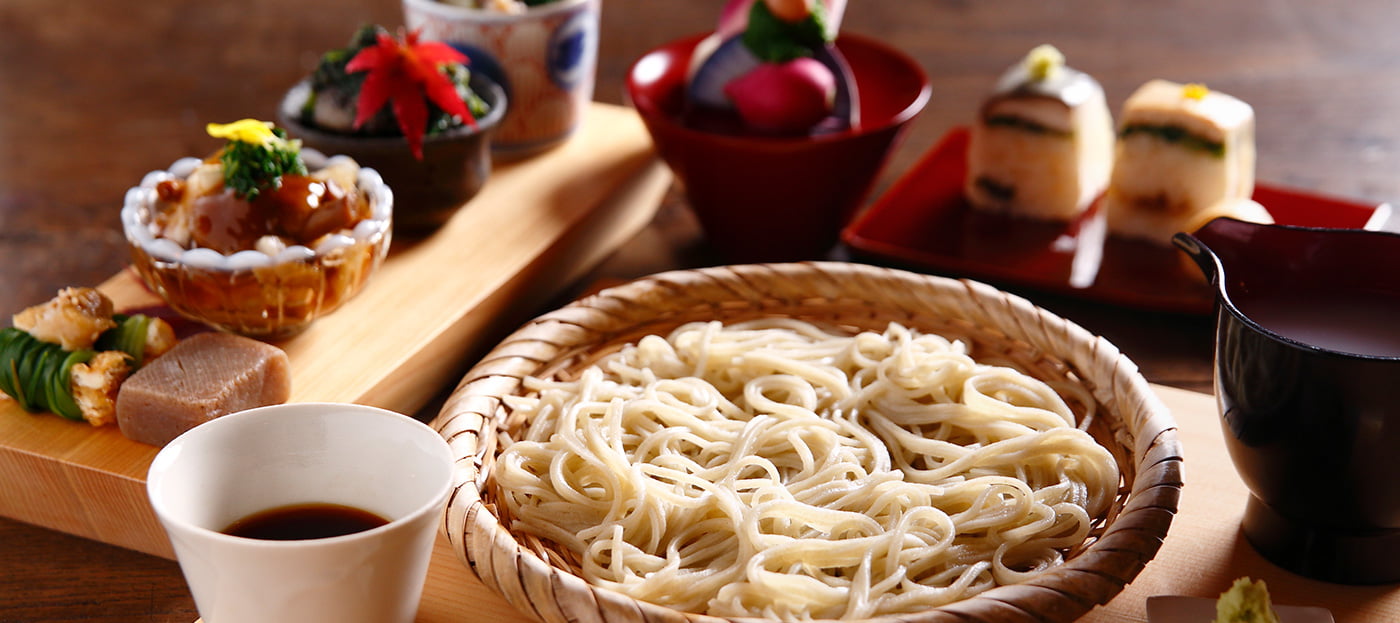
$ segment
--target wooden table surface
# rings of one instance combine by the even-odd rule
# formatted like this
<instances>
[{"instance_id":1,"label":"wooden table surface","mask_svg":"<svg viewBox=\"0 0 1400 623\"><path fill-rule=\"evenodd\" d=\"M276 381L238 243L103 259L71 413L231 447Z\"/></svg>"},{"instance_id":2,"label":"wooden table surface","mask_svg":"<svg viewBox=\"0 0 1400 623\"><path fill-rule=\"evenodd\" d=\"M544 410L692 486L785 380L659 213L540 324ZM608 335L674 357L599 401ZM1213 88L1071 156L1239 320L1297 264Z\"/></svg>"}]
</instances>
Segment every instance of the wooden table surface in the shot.
<instances>
[{"instance_id":1,"label":"wooden table surface","mask_svg":"<svg viewBox=\"0 0 1400 623\"><path fill-rule=\"evenodd\" d=\"M341 45L358 24L402 24L401 6L395 0L203 1L4 0L0 10L0 180L0 318L47 298L64 285L95 285L125 266L126 252L116 216L124 191L146 171L207 148L204 123L270 114L282 91L310 68L320 51ZM968 122L979 99L1003 69L1037 43L1052 42L1103 83L1113 109L1140 83L1155 77L1202 83L1252 102L1258 117L1259 180L1377 204L1400 195L1400 39L1393 35L1400 8L1393 0L1350 0L1342 4L1301 0L1126 2L1119 0L853 0L844 29L879 37L914 56L929 74L934 95L876 185L881 192L951 127ZM176 563L0 518L0 621L133 621L189 623L197 616ZM1152 382L1210 392L1211 320L1206 318L1146 312L1026 292L1036 302L1107 337L1134 359ZM622 78L629 63L652 46L709 28L723 0L605 0L596 100L622 104ZM715 264L679 191L671 192L651 225L558 301L593 285L669 269Z\"/></svg>"}]
</instances>

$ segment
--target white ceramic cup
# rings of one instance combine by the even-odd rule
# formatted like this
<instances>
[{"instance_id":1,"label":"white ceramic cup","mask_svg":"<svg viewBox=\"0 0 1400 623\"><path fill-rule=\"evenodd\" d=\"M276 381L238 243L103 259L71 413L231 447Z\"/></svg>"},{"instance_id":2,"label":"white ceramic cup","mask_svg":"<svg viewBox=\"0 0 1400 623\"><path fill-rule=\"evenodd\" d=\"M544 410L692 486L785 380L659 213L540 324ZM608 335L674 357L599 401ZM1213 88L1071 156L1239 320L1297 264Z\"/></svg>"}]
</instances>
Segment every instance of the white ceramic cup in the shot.
<instances>
[{"instance_id":1,"label":"white ceramic cup","mask_svg":"<svg viewBox=\"0 0 1400 623\"><path fill-rule=\"evenodd\" d=\"M227 415L193 428L162 448L148 472L147 489L153 507L167 532L202 619L207 623L356 623L409 623L416 615L441 514L450 486L453 460L448 445L432 428L407 416L377 408L351 404L297 403L258 408ZM326 503L355 507L388 518L389 524L345 536L291 541L264 540L232 536L220 532L236 520L267 509L305 503Z\"/></svg>"},{"instance_id":2,"label":"white ceramic cup","mask_svg":"<svg viewBox=\"0 0 1400 623\"><path fill-rule=\"evenodd\" d=\"M469 56L470 71L481 71L504 88L509 104L504 118L492 137L493 153L507 159L532 155L564 142L580 125L593 94L596 77L600 0L561 0L539 5L517 14L465 7L434 0L402 0L406 27L421 31L423 38L446 42Z\"/></svg>"}]
</instances>

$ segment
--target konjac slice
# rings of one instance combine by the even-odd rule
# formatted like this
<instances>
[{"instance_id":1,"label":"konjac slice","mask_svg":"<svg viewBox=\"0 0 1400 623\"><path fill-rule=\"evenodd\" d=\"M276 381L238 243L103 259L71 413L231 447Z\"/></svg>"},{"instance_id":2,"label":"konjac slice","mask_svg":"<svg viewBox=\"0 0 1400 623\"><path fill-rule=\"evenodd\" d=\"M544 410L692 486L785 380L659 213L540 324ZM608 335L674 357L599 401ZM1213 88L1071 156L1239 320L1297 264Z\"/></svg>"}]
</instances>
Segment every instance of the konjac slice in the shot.
<instances>
[{"instance_id":1,"label":"konjac slice","mask_svg":"<svg viewBox=\"0 0 1400 623\"><path fill-rule=\"evenodd\" d=\"M186 338L171 350L134 373L121 387L116 406L118 424L123 435L138 442L162 446L190 428L223 415L251 408L286 402L290 394L290 371L287 357L281 349L260 341L224 333L205 333Z\"/></svg>"}]
</instances>

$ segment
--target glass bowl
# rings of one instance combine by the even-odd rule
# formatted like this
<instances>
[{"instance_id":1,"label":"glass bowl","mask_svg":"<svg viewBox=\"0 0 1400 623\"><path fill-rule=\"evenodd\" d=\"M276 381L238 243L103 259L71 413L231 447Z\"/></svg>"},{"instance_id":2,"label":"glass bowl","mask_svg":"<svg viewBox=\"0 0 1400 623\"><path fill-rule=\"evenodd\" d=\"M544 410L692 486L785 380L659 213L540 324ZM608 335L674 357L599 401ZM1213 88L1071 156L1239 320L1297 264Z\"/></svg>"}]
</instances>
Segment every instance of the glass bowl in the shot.
<instances>
[{"instance_id":1,"label":"glass bowl","mask_svg":"<svg viewBox=\"0 0 1400 623\"><path fill-rule=\"evenodd\" d=\"M335 310L359 293L386 256L392 235L393 193L374 169L361 167L357 175L357 190L367 198L371 215L353 227L324 235L311 246L295 245L272 252L244 250L226 254L207 248L185 248L174 241L160 236L155 222L158 184L167 180L187 178L202 161L196 158L181 158L165 170L148 172L139 185L128 190L121 213L122 226L132 255L132 264L146 285L180 315L225 331L262 339L278 339L301 333L316 319ZM309 171L318 171L348 156L328 157L315 149L304 148L301 153Z\"/></svg>"}]
</instances>

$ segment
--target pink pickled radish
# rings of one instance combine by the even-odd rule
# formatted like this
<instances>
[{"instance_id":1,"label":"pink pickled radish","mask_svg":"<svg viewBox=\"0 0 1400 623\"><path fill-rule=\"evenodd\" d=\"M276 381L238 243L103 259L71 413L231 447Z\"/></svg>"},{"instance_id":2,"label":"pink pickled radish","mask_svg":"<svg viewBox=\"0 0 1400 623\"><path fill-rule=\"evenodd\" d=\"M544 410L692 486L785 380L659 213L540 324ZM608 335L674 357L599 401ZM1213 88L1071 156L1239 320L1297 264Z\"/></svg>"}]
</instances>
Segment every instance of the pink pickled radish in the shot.
<instances>
[{"instance_id":1,"label":"pink pickled radish","mask_svg":"<svg viewBox=\"0 0 1400 623\"><path fill-rule=\"evenodd\" d=\"M828 67L813 58L800 58L784 63L766 63L730 82L724 90L745 122L759 130L774 132L796 132L808 130L831 114L836 90L836 78Z\"/></svg>"}]
</instances>

